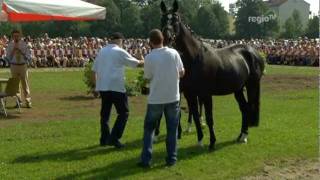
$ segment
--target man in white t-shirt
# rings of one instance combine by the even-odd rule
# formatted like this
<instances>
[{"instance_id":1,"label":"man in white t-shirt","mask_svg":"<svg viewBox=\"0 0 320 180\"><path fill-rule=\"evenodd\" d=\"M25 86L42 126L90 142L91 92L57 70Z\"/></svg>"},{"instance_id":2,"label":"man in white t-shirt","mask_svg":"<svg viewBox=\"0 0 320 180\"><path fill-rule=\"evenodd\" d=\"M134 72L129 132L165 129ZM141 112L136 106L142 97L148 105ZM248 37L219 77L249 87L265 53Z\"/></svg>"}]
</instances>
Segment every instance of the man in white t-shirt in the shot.
<instances>
[{"instance_id":1,"label":"man in white t-shirt","mask_svg":"<svg viewBox=\"0 0 320 180\"><path fill-rule=\"evenodd\" d=\"M115 33L110 36L111 41L109 45L100 50L94 62L93 68L96 85L96 91L99 91L101 96L102 101L101 106L101 130L100 145L102 146L109 145L114 146L117 148L122 148L124 145L119 141L124 131L129 114L128 99L126 94L125 83L125 66L136 67L142 65L144 60L140 61L133 57L127 52L122 48L122 42L124 38L121 33ZM114 105L116 109L118 115L115 123L110 134L110 129L108 124L110 116L112 105ZM138 58L143 59L143 56Z\"/></svg>"},{"instance_id":2,"label":"man in white t-shirt","mask_svg":"<svg viewBox=\"0 0 320 180\"><path fill-rule=\"evenodd\" d=\"M143 150L141 156L141 161L137 164L142 167L150 167L150 164L152 156L152 145L155 128L158 120L164 112L166 120L167 130L166 146L167 150L167 155L166 162L169 167L175 164L177 160L177 131L179 120L179 116L180 108L179 103L180 99L179 86L179 80L184 74L184 68L179 53L175 50L167 47L163 47L163 35L161 31L156 28L149 33L150 44L153 49L150 54L147 55L145 59L144 72L144 77L150 81L150 93L148 99L147 111L144 124Z\"/></svg>"}]
</instances>

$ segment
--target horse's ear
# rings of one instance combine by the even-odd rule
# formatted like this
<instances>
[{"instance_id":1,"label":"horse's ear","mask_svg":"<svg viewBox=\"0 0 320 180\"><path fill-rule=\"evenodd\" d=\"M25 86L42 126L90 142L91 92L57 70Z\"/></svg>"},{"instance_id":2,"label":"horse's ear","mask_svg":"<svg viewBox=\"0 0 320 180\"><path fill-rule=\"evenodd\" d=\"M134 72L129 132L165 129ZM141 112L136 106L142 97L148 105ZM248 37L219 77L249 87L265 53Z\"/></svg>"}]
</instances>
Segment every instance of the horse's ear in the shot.
<instances>
[{"instance_id":1,"label":"horse's ear","mask_svg":"<svg viewBox=\"0 0 320 180\"><path fill-rule=\"evenodd\" d=\"M167 8L164 2L162 0L160 6L161 6L161 10L163 14L167 12Z\"/></svg>"},{"instance_id":2,"label":"horse's ear","mask_svg":"<svg viewBox=\"0 0 320 180\"><path fill-rule=\"evenodd\" d=\"M177 12L179 8L177 0L175 0L173 4L173 10L172 8L173 12Z\"/></svg>"}]
</instances>

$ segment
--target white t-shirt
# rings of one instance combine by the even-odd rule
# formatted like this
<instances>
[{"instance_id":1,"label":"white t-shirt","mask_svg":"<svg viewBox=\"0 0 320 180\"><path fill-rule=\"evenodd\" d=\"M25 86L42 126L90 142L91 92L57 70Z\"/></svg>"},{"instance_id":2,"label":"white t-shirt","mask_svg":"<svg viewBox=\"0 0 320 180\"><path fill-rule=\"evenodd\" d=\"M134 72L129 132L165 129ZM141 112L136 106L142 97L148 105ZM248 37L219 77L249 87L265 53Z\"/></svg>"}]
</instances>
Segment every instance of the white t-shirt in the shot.
<instances>
[{"instance_id":1,"label":"white t-shirt","mask_svg":"<svg viewBox=\"0 0 320 180\"><path fill-rule=\"evenodd\" d=\"M179 53L176 50L166 47L161 48L153 49L150 54L147 55L145 59L144 72L144 77L151 80L150 83L150 93L148 99L148 104L163 104L175 102L180 100L179 83L179 72L183 71L184 69Z\"/></svg>"},{"instance_id":2,"label":"white t-shirt","mask_svg":"<svg viewBox=\"0 0 320 180\"><path fill-rule=\"evenodd\" d=\"M96 86L96 91L113 91L125 93L126 92L125 85L125 66L135 67L140 63L137 59L133 57L123 49L118 46L114 44L110 44L100 50L100 51L95 59L92 69L97 75Z\"/></svg>"}]
</instances>

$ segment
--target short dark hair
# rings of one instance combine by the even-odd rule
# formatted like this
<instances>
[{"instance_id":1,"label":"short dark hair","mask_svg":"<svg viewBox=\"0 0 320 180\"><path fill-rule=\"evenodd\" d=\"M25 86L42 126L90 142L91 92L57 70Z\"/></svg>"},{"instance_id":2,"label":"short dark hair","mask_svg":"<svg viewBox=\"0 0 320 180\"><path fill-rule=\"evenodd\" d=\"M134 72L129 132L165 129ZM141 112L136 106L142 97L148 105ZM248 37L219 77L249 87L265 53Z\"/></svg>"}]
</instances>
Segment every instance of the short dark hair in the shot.
<instances>
[{"instance_id":1,"label":"short dark hair","mask_svg":"<svg viewBox=\"0 0 320 180\"><path fill-rule=\"evenodd\" d=\"M164 38L162 32L158 29L154 29L150 31L149 36L150 42L155 45L158 45L163 43Z\"/></svg>"},{"instance_id":2,"label":"short dark hair","mask_svg":"<svg viewBox=\"0 0 320 180\"><path fill-rule=\"evenodd\" d=\"M19 33L20 35L20 31L16 29L12 31L11 34L12 35L16 33Z\"/></svg>"},{"instance_id":3,"label":"short dark hair","mask_svg":"<svg viewBox=\"0 0 320 180\"><path fill-rule=\"evenodd\" d=\"M120 39L124 39L124 38L123 34L119 32L114 32L116 33L111 34L110 38L111 40Z\"/></svg>"}]
</instances>

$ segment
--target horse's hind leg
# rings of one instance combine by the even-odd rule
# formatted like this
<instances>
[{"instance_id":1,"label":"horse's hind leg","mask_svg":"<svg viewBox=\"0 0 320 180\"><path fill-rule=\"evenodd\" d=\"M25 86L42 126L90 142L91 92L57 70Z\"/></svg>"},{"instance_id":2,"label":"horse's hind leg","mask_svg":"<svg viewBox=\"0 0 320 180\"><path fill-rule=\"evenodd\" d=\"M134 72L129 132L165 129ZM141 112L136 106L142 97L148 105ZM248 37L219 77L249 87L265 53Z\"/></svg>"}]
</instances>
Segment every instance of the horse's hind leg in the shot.
<instances>
[{"instance_id":1,"label":"horse's hind leg","mask_svg":"<svg viewBox=\"0 0 320 180\"><path fill-rule=\"evenodd\" d=\"M243 90L242 88L240 91L235 92L235 97L239 105L240 110L242 114L242 123L241 132L238 138L237 139L238 142L242 142L246 143L247 142L248 130L249 107L244 95Z\"/></svg>"},{"instance_id":2,"label":"horse's hind leg","mask_svg":"<svg viewBox=\"0 0 320 180\"><path fill-rule=\"evenodd\" d=\"M255 126L256 128L259 124L260 103L260 79L256 78L251 78L248 82L246 87L247 91L248 102L250 114L250 118L248 122L248 126L250 127Z\"/></svg>"},{"instance_id":3,"label":"horse's hind leg","mask_svg":"<svg viewBox=\"0 0 320 180\"><path fill-rule=\"evenodd\" d=\"M179 116L178 129L178 139L181 139L182 133L181 120L181 111L180 109Z\"/></svg>"},{"instance_id":4,"label":"horse's hind leg","mask_svg":"<svg viewBox=\"0 0 320 180\"><path fill-rule=\"evenodd\" d=\"M216 138L214 130L214 123L212 109L213 109L212 100L212 95L204 97L202 99L204 103L205 112L206 120L209 129L210 135L210 139L209 150L214 150L215 146Z\"/></svg>"},{"instance_id":5,"label":"horse's hind leg","mask_svg":"<svg viewBox=\"0 0 320 180\"><path fill-rule=\"evenodd\" d=\"M187 127L186 132L189 133L191 132L192 122L192 111L191 111L189 103L188 104L188 112L189 110L188 115L188 121L187 125L188 123Z\"/></svg>"}]
</instances>

